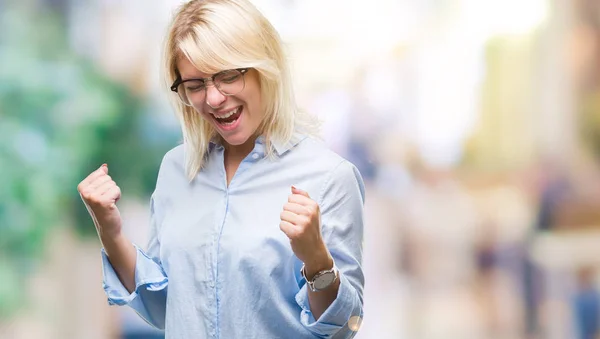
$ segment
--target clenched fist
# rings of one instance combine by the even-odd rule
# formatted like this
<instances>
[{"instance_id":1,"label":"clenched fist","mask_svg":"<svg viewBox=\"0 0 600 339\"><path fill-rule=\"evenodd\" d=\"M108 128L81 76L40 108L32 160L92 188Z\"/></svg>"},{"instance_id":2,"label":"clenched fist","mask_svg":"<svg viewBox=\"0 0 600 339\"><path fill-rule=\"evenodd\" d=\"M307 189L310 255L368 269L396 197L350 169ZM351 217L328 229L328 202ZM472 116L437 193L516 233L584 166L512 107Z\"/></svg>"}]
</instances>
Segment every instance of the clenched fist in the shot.
<instances>
[{"instance_id":1,"label":"clenched fist","mask_svg":"<svg viewBox=\"0 0 600 339\"><path fill-rule=\"evenodd\" d=\"M113 237L120 234L122 225L122 220L118 209L115 203L121 198L121 190L108 174L108 167L104 163L100 168L93 172L79 184L77 188L84 203L89 213L93 220L100 237Z\"/></svg>"},{"instance_id":2,"label":"clenched fist","mask_svg":"<svg viewBox=\"0 0 600 339\"><path fill-rule=\"evenodd\" d=\"M287 236L290 240L291 246L294 253L306 266L307 277L315 273L322 269L329 269L333 264L332 260L321 234L321 216L318 204L304 191L292 186L292 192L284 206L280 216L280 228Z\"/></svg>"}]
</instances>

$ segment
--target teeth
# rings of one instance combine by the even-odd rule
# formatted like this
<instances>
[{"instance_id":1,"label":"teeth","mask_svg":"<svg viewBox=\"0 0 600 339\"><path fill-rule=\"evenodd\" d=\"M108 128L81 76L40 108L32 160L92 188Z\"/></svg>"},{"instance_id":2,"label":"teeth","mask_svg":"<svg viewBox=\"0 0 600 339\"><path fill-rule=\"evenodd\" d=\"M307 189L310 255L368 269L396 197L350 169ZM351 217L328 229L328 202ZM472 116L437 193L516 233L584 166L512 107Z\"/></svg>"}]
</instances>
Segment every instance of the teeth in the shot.
<instances>
[{"instance_id":1,"label":"teeth","mask_svg":"<svg viewBox=\"0 0 600 339\"><path fill-rule=\"evenodd\" d=\"M221 119L225 119L235 114L239 111L239 107L223 115L219 116L213 114L216 118Z\"/></svg>"}]
</instances>

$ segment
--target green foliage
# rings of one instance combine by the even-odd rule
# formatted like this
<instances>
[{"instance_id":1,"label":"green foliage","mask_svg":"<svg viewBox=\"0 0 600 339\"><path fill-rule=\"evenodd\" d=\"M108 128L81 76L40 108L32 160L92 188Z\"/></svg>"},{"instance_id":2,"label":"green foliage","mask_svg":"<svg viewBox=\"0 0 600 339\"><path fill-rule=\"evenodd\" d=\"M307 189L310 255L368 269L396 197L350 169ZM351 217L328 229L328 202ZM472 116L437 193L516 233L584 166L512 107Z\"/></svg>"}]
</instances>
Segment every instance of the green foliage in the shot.
<instances>
[{"instance_id":1,"label":"green foliage","mask_svg":"<svg viewBox=\"0 0 600 339\"><path fill-rule=\"evenodd\" d=\"M106 77L88 61L72 54L67 47L66 34L60 16L49 11L21 8L3 9L0 15L0 125L0 319L9 315L23 299L26 278L44 250L44 241L53 228L63 225L75 224L80 234L95 236L94 226L76 190L77 184L86 176L105 162L109 164L110 174L128 196L147 197L153 189L159 162L163 154L175 142L173 134L153 142L146 131L156 129L145 115L142 101L131 93L127 87Z\"/></svg>"}]
</instances>

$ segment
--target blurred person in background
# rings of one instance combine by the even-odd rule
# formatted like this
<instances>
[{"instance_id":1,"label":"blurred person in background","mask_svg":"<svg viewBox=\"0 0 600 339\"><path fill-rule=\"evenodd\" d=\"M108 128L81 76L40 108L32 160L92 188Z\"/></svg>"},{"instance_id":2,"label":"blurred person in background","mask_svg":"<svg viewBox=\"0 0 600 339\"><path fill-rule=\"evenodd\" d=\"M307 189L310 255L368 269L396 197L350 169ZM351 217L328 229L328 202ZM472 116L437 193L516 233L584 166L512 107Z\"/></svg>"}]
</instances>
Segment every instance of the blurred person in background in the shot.
<instances>
[{"instance_id":1,"label":"blurred person in background","mask_svg":"<svg viewBox=\"0 0 600 339\"><path fill-rule=\"evenodd\" d=\"M579 339L597 339L600 334L600 294L595 285L595 279L596 271L594 267L585 267L578 270L576 277L578 288L573 299L573 307L575 319L576 332Z\"/></svg>"},{"instance_id":2,"label":"blurred person in background","mask_svg":"<svg viewBox=\"0 0 600 339\"><path fill-rule=\"evenodd\" d=\"M165 329L167 338L348 338L354 336L363 313L363 285L362 256L364 183L356 167L330 150L314 138L319 125L311 116L301 113L296 106L287 65L278 33L261 13L246 0L207 0L186 2L177 12L168 33L165 49L164 74L173 93L174 103L185 141L167 153L162 160L155 190L151 199L151 226L149 243L145 251L134 245L123 234L121 217L116 204L122 195L120 189L109 175L108 165L104 164L81 182L78 189L95 225L102 243L104 286L110 304L129 305L150 324Z\"/></svg>"}]
</instances>

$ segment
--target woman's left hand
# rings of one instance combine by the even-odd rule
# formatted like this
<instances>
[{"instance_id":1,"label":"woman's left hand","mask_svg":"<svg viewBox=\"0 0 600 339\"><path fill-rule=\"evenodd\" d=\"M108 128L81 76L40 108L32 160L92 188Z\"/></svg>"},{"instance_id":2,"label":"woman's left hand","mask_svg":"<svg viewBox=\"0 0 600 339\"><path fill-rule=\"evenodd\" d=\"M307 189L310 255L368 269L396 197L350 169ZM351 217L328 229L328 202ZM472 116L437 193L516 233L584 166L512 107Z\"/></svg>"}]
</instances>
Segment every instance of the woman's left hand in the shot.
<instances>
[{"instance_id":1,"label":"woman's left hand","mask_svg":"<svg viewBox=\"0 0 600 339\"><path fill-rule=\"evenodd\" d=\"M333 265L333 261L324 242L321 234L320 211L318 204L310 198L309 193L292 186L292 194L289 196L288 201L284 206L280 216L280 228L287 236L290 240L291 246L294 253L305 265L306 275L309 277L324 269L330 269Z\"/></svg>"}]
</instances>

